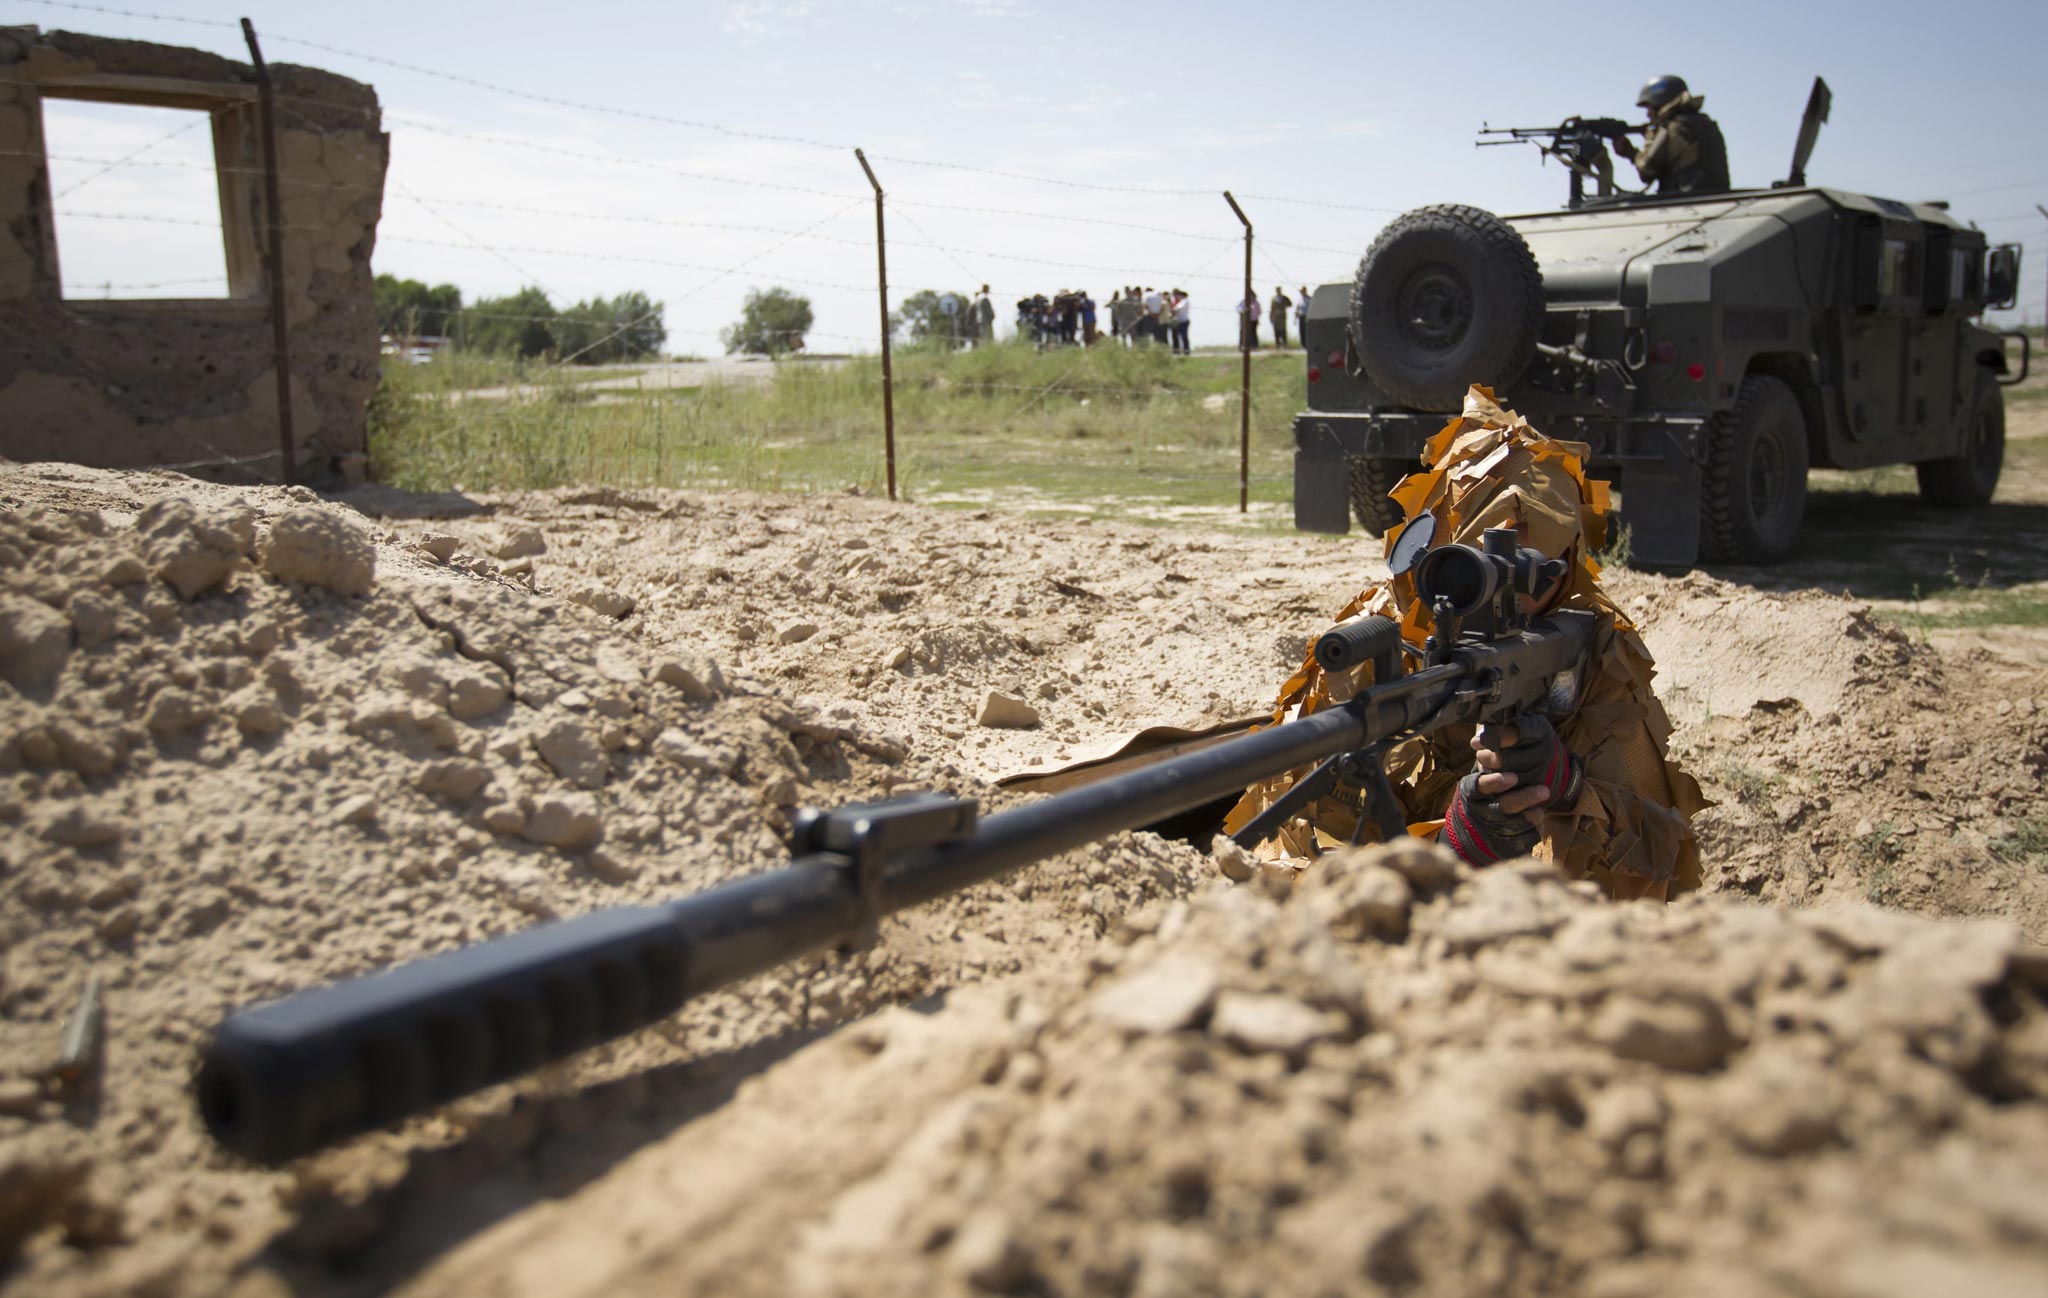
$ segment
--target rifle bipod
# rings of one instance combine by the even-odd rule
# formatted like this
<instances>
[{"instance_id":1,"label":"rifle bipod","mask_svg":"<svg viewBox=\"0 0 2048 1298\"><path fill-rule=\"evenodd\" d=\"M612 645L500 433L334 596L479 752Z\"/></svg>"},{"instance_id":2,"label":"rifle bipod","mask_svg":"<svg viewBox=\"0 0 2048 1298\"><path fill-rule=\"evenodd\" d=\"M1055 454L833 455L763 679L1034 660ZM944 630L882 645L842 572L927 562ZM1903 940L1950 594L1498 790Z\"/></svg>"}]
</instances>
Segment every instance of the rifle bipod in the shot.
<instances>
[{"instance_id":1,"label":"rifle bipod","mask_svg":"<svg viewBox=\"0 0 2048 1298\"><path fill-rule=\"evenodd\" d=\"M1365 796L1349 843L1356 846L1367 825L1367 812L1379 829L1381 842L1394 842L1408 833L1408 820L1385 773L1385 757L1392 741L1381 741L1365 748L1341 753L1324 761L1236 833L1232 840L1248 850L1271 836L1310 803L1333 792L1340 781L1361 788Z\"/></svg>"}]
</instances>

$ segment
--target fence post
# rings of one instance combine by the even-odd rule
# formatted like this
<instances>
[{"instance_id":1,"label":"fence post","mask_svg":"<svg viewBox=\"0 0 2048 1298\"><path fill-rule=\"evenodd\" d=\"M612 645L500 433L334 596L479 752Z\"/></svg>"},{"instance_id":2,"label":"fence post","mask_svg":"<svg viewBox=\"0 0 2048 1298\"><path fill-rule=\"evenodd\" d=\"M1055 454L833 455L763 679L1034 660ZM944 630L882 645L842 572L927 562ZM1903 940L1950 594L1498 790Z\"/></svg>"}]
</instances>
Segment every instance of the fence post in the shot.
<instances>
[{"instance_id":1,"label":"fence post","mask_svg":"<svg viewBox=\"0 0 2048 1298\"><path fill-rule=\"evenodd\" d=\"M2048 208L2039 203L2035 203L2036 209L2044 218L2048 218ZM2044 336L2048 336L2048 314L2044 314Z\"/></svg>"},{"instance_id":2,"label":"fence post","mask_svg":"<svg viewBox=\"0 0 2048 1298\"><path fill-rule=\"evenodd\" d=\"M1249 315L1250 303L1254 300L1252 284L1253 258L1253 226L1229 191L1224 191L1223 196L1244 227L1245 237L1244 294L1238 305L1241 360L1240 447L1240 514L1248 513L1249 451L1249 418L1251 399L1251 350L1257 336Z\"/></svg>"},{"instance_id":3,"label":"fence post","mask_svg":"<svg viewBox=\"0 0 2048 1298\"><path fill-rule=\"evenodd\" d=\"M878 280L880 304L881 357L882 362L886 468L889 500L897 500L896 456L893 417L893 383L891 367L890 327L886 267L886 241L884 221L884 192L861 149L857 147L854 152L874 191L877 233Z\"/></svg>"},{"instance_id":4,"label":"fence post","mask_svg":"<svg viewBox=\"0 0 2048 1298\"><path fill-rule=\"evenodd\" d=\"M268 221L269 272L281 457L280 481L288 485L297 479L290 373L291 368L284 277L281 199L272 82L251 21L243 17L241 24L257 79L265 177L265 198Z\"/></svg>"}]
</instances>

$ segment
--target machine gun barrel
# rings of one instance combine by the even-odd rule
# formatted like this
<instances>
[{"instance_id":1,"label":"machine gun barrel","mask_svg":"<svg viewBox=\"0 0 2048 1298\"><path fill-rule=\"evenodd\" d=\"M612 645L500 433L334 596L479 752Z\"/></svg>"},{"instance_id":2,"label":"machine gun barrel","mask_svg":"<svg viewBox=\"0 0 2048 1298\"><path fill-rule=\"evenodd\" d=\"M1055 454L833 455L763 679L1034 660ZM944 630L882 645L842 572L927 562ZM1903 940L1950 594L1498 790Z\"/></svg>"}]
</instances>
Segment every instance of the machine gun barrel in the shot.
<instances>
[{"instance_id":1,"label":"machine gun barrel","mask_svg":"<svg viewBox=\"0 0 2048 1298\"><path fill-rule=\"evenodd\" d=\"M1561 614L1518 632L1454 650L1452 660L1376 686L1344 704L973 822L973 805L934 795L843 809L801 842L812 849L785 866L665 904L604 910L237 1012L224 1020L204 1055L197 1085L202 1118L220 1145L257 1162L279 1163L528 1071L664 1019L692 998L826 946L864 940L879 916L929 901L1071 848L1202 806L1255 783L1410 731L1520 712L1541 698L1550 681L1582 660L1591 636L1580 614Z\"/></svg>"}]
</instances>

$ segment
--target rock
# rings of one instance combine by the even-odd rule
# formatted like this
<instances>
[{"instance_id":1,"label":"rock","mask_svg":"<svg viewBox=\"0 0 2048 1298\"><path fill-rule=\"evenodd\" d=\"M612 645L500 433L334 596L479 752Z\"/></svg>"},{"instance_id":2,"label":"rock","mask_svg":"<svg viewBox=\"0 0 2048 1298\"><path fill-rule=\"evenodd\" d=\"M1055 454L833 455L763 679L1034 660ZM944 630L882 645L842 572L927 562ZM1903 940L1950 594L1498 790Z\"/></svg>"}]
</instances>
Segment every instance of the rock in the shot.
<instances>
[{"instance_id":1,"label":"rock","mask_svg":"<svg viewBox=\"0 0 2048 1298\"><path fill-rule=\"evenodd\" d=\"M642 683L642 673L639 665L633 656L614 646L602 645L596 651L594 665L599 675L605 679L624 686L636 686Z\"/></svg>"},{"instance_id":2,"label":"rock","mask_svg":"<svg viewBox=\"0 0 2048 1298\"><path fill-rule=\"evenodd\" d=\"M1218 997L1209 1025L1210 1034L1247 1053L1277 1053L1300 1059L1315 1041L1336 1037L1345 1024L1338 1016L1317 1010L1290 996L1226 991Z\"/></svg>"},{"instance_id":3,"label":"rock","mask_svg":"<svg viewBox=\"0 0 2048 1298\"><path fill-rule=\"evenodd\" d=\"M587 722L571 717L561 717L533 734L533 743L543 759L556 773L579 788L596 790L604 785L608 772L608 763L597 734Z\"/></svg>"},{"instance_id":4,"label":"rock","mask_svg":"<svg viewBox=\"0 0 2048 1298\"><path fill-rule=\"evenodd\" d=\"M22 691L40 690L54 683L72 648L72 625L62 614L37 600L12 593L0 595L0 676Z\"/></svg>"},{"instance_id":5,"label":"rock","mask_svg":"<svg viewBox=\"0 0 2048 1298\"><path fill-rule=\"evenodd\" d=\"M51 1155L18 1148L0 1152L0 1258L12 1259L26 1239L66 1214L82 1187L92 1165L85 1158Z\"/></svg>"},{"instance_id":6,"label":"rock","mask_svg":"<svg viewBox=\"0 0 2048 1298\"><path fill-rule=\"evenodd\" d=\"M274 520L261 560L264 570L279 581L290 581L328 590L343 597L367 594L374 580L375 546L366 531L337 510L313 505L296 505Z\"/></svg>"},{"instance_id":7,"label":"rock","mask_svg":"<svg viewBox=\"0 0 2048 1298\"><path fill-rule=\"evenodd\" d=\"M24 1078L10 1078L0 1081L0 1114L21 1117L35 1117L43 1101L42 1087L32 1080Z\"/></svg>"},{"instance_id":8,"label":"rock","mask_svg":"<svg viewBox=\"0 0 2048 1298\"><path fill-rule=\"evenodd\" d=\"M653 745L654 753L665 760L673 762L687 770L709 773L728 769L734 760L732 754L700 741L677 729L668 729L659 735Z\"/></svg>"},{"instance_id":9,"label":"rock","mask_svg":"<svg viewBox=\"0 0 2048 1298\"><path fill-rule=\"evenodd\" d=\"M1040 724L1041 716L1037 710L1024 701L998 691L991 690L987 694L977 716L977 725L993 728L1030 728Z\"/></svg>"},{"instance_id":10,"label":"rock","mask_svg":"<svg viewBox=\"0 0 2048 1298\"><path fill-rule=\"evenodd\" d=\"M1034 1267L1031 1252L1017 1237L1012 1224L993 1211L975 1213L956 1233L947 1255L947 1264L954 1274L980 1292L998 1294L1021 1293L1033 1281Z\"/></svg>"},{"instance_id":11,"label":"rock","mask_svg":"<svg viewBox=\"0 0 2048 1298\"><path fill-rule=\"evenodd\" d=\"M188 602L214 588L240 565L254 548L254 516L246 506L211 505L203 507L183 498L168 498L149 505L137 519L136 528L150 570Z\"/></svg>"},{"instance_id":12,"label":"rock","mask_svg":"<svg viewBox=\"0 0 2048 1298\"><path fill-rule=\"evenodd\" d=\"M627 617L637 605L633 597L613 589L591 583L583 583L571 587L565 593L567 598L590 609L602 616L617 619Z\"/></svg>"},{"instance_id":13,"label":"rock","mask_svg":"<svg viewBox=\"0 0 2048 1298\"><path fill-rule=\"evenodd\" d=\"M262 739L279 733L285 726L284 715L275 700L260 690L252 689L243 692L228 701L227 710L242 734L252 739Z\"/></svg>"},{"instance_id":14,"label":"rock","mask_svg":"<svg viewBox=\"0 0 2048 1298\"><path fill-rule=\"evenodd\" d=\"M613 884L623 884L637 879L641 873L638 867L621 859L602 847L592 849L587 859L591 873L603 881Z\"/></svg>"},{"instance_id":15,"label":"rock","mask_svg":"<svg viewBox=\"0 0 2048 1298\"><path fill-rule=\"evenodd\" d=\"M499 560L518 560L545 553L548 549L542 529L537 526L522 525L510 528L492 549L491 554Z\"/></svg>"},{"instance_id":16,"label":"rock","mask_svg":"<svg viewBox=\"0 0 2048 1298\"><path fill-rule=\"evenodd\" d=\"M112 773L121 756L118 735L111 738L93 731L82 721L63 720L52 723L49 730L55 741L61 765L87 778Z\"/></svg>"},{"instance_id":17,"label":"rock","mask_svg":"<svg viewBox=\"0 0 2048 1298\"><path fill-rule=\"evenodd\" d=\"M446 563L460 547L459 539L449 534L429 532L425 534L416 542L417 548L437 562Z\"/></svg>"},{"instance_id":18,"label":"rock","mask_svg":"<svg viewBox=\"0 0 2048 1298\"><path fill-rule=\"evenodd\" d=\"M1561 926L1566 917L1568 893L1554 883L1537 884L1511 866L1503 865L1480 871L1442 923L1440 932L1453 952L1469 952L1517 937L1546 935Z\"/></svg>"},{"instance_id":19,"label":"rock","mask_svg":"<svg viewBox=\"0 0 2048 1298\"><path fill-rule=\"evenodd\" d=\"M655 673L655 680L678 689L694 701L710 701L725 694L728 688L726 680L717 663L708 657L699 656L666 660L658 666Z\"/></svg>"},{"instance_id":20,"label":"rock","mask_svg":"<svg viewBox=\"0 0 2048 1298\"><path fill-rule=\"evenodd\" d=\"M135 585L148 579L148 570L140 558L131 554L124 554L117 557L107 564L100 574L100 580L109 586L120 587Z\"/></svg>"},{"instance_id":21,"label":"rock","mask_svg":"<svg viewBox=\"0 0 2048 1298\"><path fill-rule=\"evenodd\" d=\"M1214 964L1191 955L1175 953L1167 955L1143 969L1123 977L1093 996L1088 1007L1091 1016L1133 1034L1154 1034L1174 1031L1195 1025L1216 1003L1220 979Z\"/></svg>"},{"instance_id":22,"label":"rock","mask_svg":"<svg viewBox=\"0 0 2048 1298\"><path fill-rule=\"evenodd\" d=\"M785 624L777 629L775 636L778 643L789 644L800 643L815 636L821 628L817 623L799 619Z\"/></svg>"},{"instance_id":23,"label":"rock","mask_svg":"<svg viewBox=\"0 0 2048 1298\"><path fill-rule=\"evenodd\" d=\"M74 803L44 822L40 832L46 841L72 847L97 848L119 843L123 832L120 821L99 814L82 805Z\"/></svg>"},{"instance_id":24,"label":"rock","mask_svg":"<svg viewBox=\"0 0 2048 1298\"><path fill-rule=\"evenodd\" d=\"M899 670L907 666L912 656L910 648L906 646L900 646L886 656L883 662L883 670Z\"/></svg>"},{"instance_id":25,"label":"rock","mask_svg":"<svg viewBox=\"0 0 2048 1298\"><path fill-rule=\"evenodd\" d=\"M109 912L98 926L97 935L106 943L117 943L125 941L139 931L141 924L141 914L133 905L122 905Z\"/></svg>"},{"instance_id":26,"label":"rock","mask_svg":"<svg viewBox=\"0 0 2048 1298\"><path fill-rule=\"evenodd\" d=\"M457 758L433 762L422 768L415 778L415 787L431 796L445 797L460 803L468 803L491 781L491 772L483 762L465 758Z\"/></svg>"},{"instance_id":27,"label":"rock","mask_svg":"<svg viewBox=\"0 0 2048 1298\"><path fill-rule=\"evenodd\" d=\"M161 690L153 697L145 714L145 724L160 742L169 741L209 720L211 713L199 697L184 689L173 687Z\"/></svg>"},{"instance_id":28,"label":"rock","mask_svg":"<svg viewBox=\"0 0 2048 1298\"><path fill-rule=\"evenodd\" d=\"M1237 882L1242 882L1252 879L1258 865L1252 854L1227 835L1215 835L1211 845L1211 857L1225 877Z\"/></svg>"},{"instance_id":29,"label":"rock","mask_svg":"<svg viewBox=\"0 0 2048 1298\"><path fill-rule=\"evenodd\" d=\"M524 827L524 834L529 840L565 851L578 851L594 845L602 835L602 822L596 798L584 793L549 795L538 800Z\"/></svg>"},{"instance_id":30,"label":"rock","mask_svg":"<svg viewBox=\"0 0 2048 1298\"><path fill-rule=\"evenodd\" d=\"M82 648L91 649L128 634L132 616L125 603L90 587L73 592L65 607Z\"/></svg>"},{"instance_id":31,"label":"rock","mask_svg":"<svg viewBox=\"0 0 2048 1298\"><path fill-rule=\"evenodd\" d=\"M511 693L511 682L502 669L491 663L466 663L445 668L442 673L448 688L447 711L457 720L474 721L489 715L504 705Z\"/></svg>"},{"instance_id":32,"label":"rock","mask_svg":"<svg viewBox=\"0 0 2048 1298\"><path fill-rule=\"evenodd\" d=\"M1671 1071L1703 1074L1722 1065L1736 1045L1719 1006L1704 997L1650 1001L1629 994L1608 999L1589 1027L1588 1036L1620 1057L1641 1061Z\"/></svg>"},{"instance_id":33,"label":"rock","mask_svg":"<svg viewBox=\"0 0 2048 1298\"><path fill-rule=\"evenodd\" d=\"M1378 863L1402 875L1418 897L1426 898L1451 889L1473 872L1451 850L1439 843L1410 837L1398 843L1386 845L1376 859Z\"/></svg>"},{"instance_id":34,"label":"rock","mask_svg":"<svg viewBox=\"0 0 2048 1298\"><path fill-rule=\"evenodd\" d=\"M1398 942L1406 938L1414 895L1407 878L1379 861L1387 851L1377 847L1330 854L1319 860L1315 869L1305 873L1303 892L1315 914L1337 935L1354 941L1372 938Z\"/></svg>"},{"instance_id":35,"label":"rock","mask_svg":"<svg viewBox=\"0 0 2048 1298\"><path fill-rule=\"evenodd\" d=\"M508 835L523 835L527 827L528 819L526 811L517 803L505 802L488 807L480 817L484 827L497 834Z\"/></svg>"},{"instance_id":36,"label":"rock","mask_svg":"<svg viewBox=\"0 0 2048 1298\"><path fill-rule=\"evenodd\" d=\"M374 825L377 819L378 805L376 798L367 795L359 795L345 800L335 809L332 818L334 824Z\"/></svg>"}]
</instances>

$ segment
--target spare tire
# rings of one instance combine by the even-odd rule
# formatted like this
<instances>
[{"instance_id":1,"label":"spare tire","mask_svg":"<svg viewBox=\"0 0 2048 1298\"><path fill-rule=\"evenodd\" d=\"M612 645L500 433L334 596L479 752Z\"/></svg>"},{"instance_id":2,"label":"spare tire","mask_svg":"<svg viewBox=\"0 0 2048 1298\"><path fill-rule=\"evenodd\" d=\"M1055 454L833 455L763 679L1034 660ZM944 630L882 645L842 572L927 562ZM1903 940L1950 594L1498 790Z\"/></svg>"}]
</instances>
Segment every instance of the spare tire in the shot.
<instances>
[{"instance_id":1,"label":"spare tire","mask_svg":"<svg viewBox=\"0 0 2048 1298\"><path fill-rule=\"evenodd\" d=\"M1544 315L1542 279L1535 257L1518 232L1494 214L1468 205L1433 205L1402 214L1382 230L1361 261L1352 295L1352 336L1361 364L1371 381L1397 403L1430 412L1457 412L1473 382L1501 388L1520 378L1534 355Z\"/></svg>"}]
</instances>

